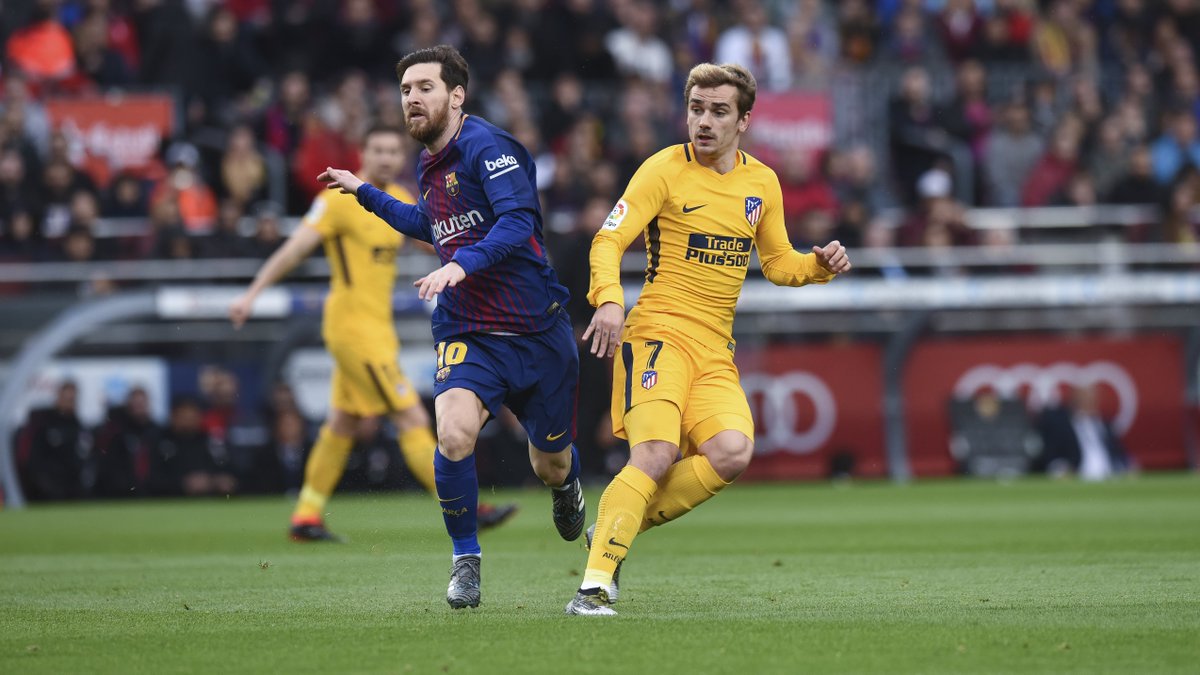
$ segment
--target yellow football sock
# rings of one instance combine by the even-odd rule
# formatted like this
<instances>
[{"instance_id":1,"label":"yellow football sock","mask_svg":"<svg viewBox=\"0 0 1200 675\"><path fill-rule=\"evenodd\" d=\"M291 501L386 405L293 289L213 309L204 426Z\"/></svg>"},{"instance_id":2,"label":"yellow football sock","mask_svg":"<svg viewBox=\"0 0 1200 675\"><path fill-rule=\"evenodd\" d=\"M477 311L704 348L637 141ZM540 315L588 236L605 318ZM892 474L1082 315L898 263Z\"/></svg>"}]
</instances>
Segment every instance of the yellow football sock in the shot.
<instances>
[{"instance_id":1,"label":"yellow football sock","mask_svg":"<svg viewBox=\"0 0 1200 675\"><path fill-rule=\"evenodd\" d=\"M339 482L353 446L353 438L336 435L328 425L323 425L320 430L318 437L306 462L304 484L292 517L293 522L322 521L325 505Z\"/></svg>"},{"instance_id":2,"label":"yellow football sock","mask_svg":"<svg viewBox=\"0 0 1200 675\"><path fill-rule=\"evenodd\" d=\"M410 473L422 486L430 494L436 495L436 488L434 466L434 455L436 451L437 441L432 431L426 426L416 426L400 433L398 439L400 449Z\"/></svg>"},{"instance_id":3,"label":"yellow football sock","mask_svg":"<svg viewBox=\"0 0 1200 675\"><path fill-rule=\"evenodd\" d=\"M582 587L587 588L598 587L607 588L618 565L624 558L638 532L638 526L642 521L647 503L652 499L658 487L656 483L642 471L632 466L626 466L612 481L603 494L598 504L596 526Z\"/></svg>"},{"instance_id":4,"label":"yellow football sock","mask_svg":"<svg viewBox=\"0 0 1200 675\"><path fill-rule=\"evenodd\" d=\"M652 502L647 505L644 518L641 524L640 532L676 519L689 512L716 494L729 484L716 473L708 459L702 455L692 455L673 464L658 483L658 489Z\"/></svg>"}]
</instances>

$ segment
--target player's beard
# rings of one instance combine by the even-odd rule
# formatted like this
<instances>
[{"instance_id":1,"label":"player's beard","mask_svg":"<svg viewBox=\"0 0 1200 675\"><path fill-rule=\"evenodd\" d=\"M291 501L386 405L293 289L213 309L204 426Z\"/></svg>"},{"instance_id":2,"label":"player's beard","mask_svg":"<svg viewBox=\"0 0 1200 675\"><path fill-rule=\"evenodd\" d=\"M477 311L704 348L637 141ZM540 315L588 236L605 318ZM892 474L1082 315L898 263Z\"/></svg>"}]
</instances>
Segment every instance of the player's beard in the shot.
<instances>
[{"instance_id":1,"label":"player's beard","mask_svg":"<svg viewBox=\"0 0 1200 675\"><path fill-rule=\"evenodd\" d=\"M410 117L405 118L406 129L413 138L424 145L430 145L440 137L447 127L450 109L448 100L446 105L439 110L427 109L425 118L421 122L416 122Z\"/></svg>"}]
</instances>

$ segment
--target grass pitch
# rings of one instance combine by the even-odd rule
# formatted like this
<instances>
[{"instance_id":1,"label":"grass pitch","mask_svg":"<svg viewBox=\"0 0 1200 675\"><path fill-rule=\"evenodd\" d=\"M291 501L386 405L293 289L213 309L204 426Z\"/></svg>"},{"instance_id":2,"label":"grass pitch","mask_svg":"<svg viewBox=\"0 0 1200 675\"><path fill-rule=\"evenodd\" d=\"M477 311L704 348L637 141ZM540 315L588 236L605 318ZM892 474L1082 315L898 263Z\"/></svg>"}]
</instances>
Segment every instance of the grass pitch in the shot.
<instances>
[{"instance_id":1,"label":"grass pitch","mask_svg":"<svg viewBox=\"0 0 1200 675\"><path fill-rule=\"evenodd\" d=\"M1106 484L942 482L907 485L737 485L690 516L638 538L624 573L619 618L567 618L561 613L579 581L586 557L581 544L559 541L549 519L550 497L544 490L488 496L521 501L523 510L513 522L484 537L484 604L477 610L451 611L444 601L450 550L435 505L418 495L334 498L330 525L352 538L349 545L296 545L282 536L290 505L281 499L36 506L25 512L0 512L0 673L164 672L564 673L1039 672L1197 672L1200 668L1200 476L1148 476ZM588 492L592 517L598 493Z\"/></svg>"}]
</instances>

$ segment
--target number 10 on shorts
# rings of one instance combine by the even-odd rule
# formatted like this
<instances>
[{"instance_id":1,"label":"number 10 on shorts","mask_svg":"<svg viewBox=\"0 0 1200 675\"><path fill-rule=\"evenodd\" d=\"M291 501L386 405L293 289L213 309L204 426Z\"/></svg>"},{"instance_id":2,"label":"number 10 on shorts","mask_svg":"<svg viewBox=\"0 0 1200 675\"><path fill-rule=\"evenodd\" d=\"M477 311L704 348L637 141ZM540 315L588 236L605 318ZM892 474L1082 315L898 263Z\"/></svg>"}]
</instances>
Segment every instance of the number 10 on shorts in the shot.
<instances>
[{"instance_id":1,"label":"number 10 on shorts","mask_svg":"<svg viewBox=\"0 0 1200 675\"><path fill-rule=\"evenodd\" d=\"M448 343L443 341L436 344L437 364L437 368L440 370L444 368L462 363L466 357L468 346L463 342L456 342Z\"/></svg>"}]
</instances>

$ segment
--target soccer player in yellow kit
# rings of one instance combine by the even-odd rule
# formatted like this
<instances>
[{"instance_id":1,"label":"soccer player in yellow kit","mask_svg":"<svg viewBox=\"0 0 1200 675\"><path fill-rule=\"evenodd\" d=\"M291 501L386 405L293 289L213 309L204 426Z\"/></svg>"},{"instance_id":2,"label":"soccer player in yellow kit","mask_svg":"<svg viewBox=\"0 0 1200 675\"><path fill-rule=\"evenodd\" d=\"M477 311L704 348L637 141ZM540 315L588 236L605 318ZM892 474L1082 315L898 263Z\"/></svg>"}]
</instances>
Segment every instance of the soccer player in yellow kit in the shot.
<instances>
[{"instance_id":1,"label":"soccer player in yellow kit","mask_svg":"<svg viewBox=\"0 0 1200 675\"><path fill-rule=\"evenodd\" d=\"M336 364L331 383L330 414L319 433L306 463L304 483L291 520L290 537L302 541L338 541L324 523L325 507L343 473L353 445L353 435L361 419L389 414L397 430L400 449L412 476L430 493L435 494L433 458L437 443L427 413L414 387L398 366L399 344L393 321L393 290L396 274L396 256L405 238L379 219L362 211L354 196L323 190L288 241L265 262L246 292L232 303L229 316L237 328L249 317L254 300L266 288L277 282L322 243L331 268L330 292L324 306L322 336ZM362 148L362 176L396 199L414 204L413 196L393 180L403 164L402 130L377 126L366 133ZM480 527L497 525L515 512L515 505L480 507Z\"/></svg>"},{"instance_id":2,"label":"soccer player in yellow kit","mask_svg":"<svg viewBox=\"0 0 1200 675\"><path fill-rule=\"evenodd\" d=\"M785 231L781 188L774 171L739 149L740 136L748 129L757 86L751 74L741 66L705 64L692 68L684 89L690 143L666 148L644 162L592 242L589 300L597 309L582 339L592 338L592 354L615 357L612 409L614 432L630 442L630 460L601 496L596 524L587 532L590 550L582 585L565 612L574 615L614 615L618 570L638 533L681 517L724 488L746 469L753 451L754 425L734 361L733 318L753 248L757 246L764 276L776 285L793 286L827 282L851 266L845 250L837 240L806 254L793 250ZM626 320L618 267L624 250L643 232L647 248L646 281L636 305Z\"/></svg>"}]
</instances>

